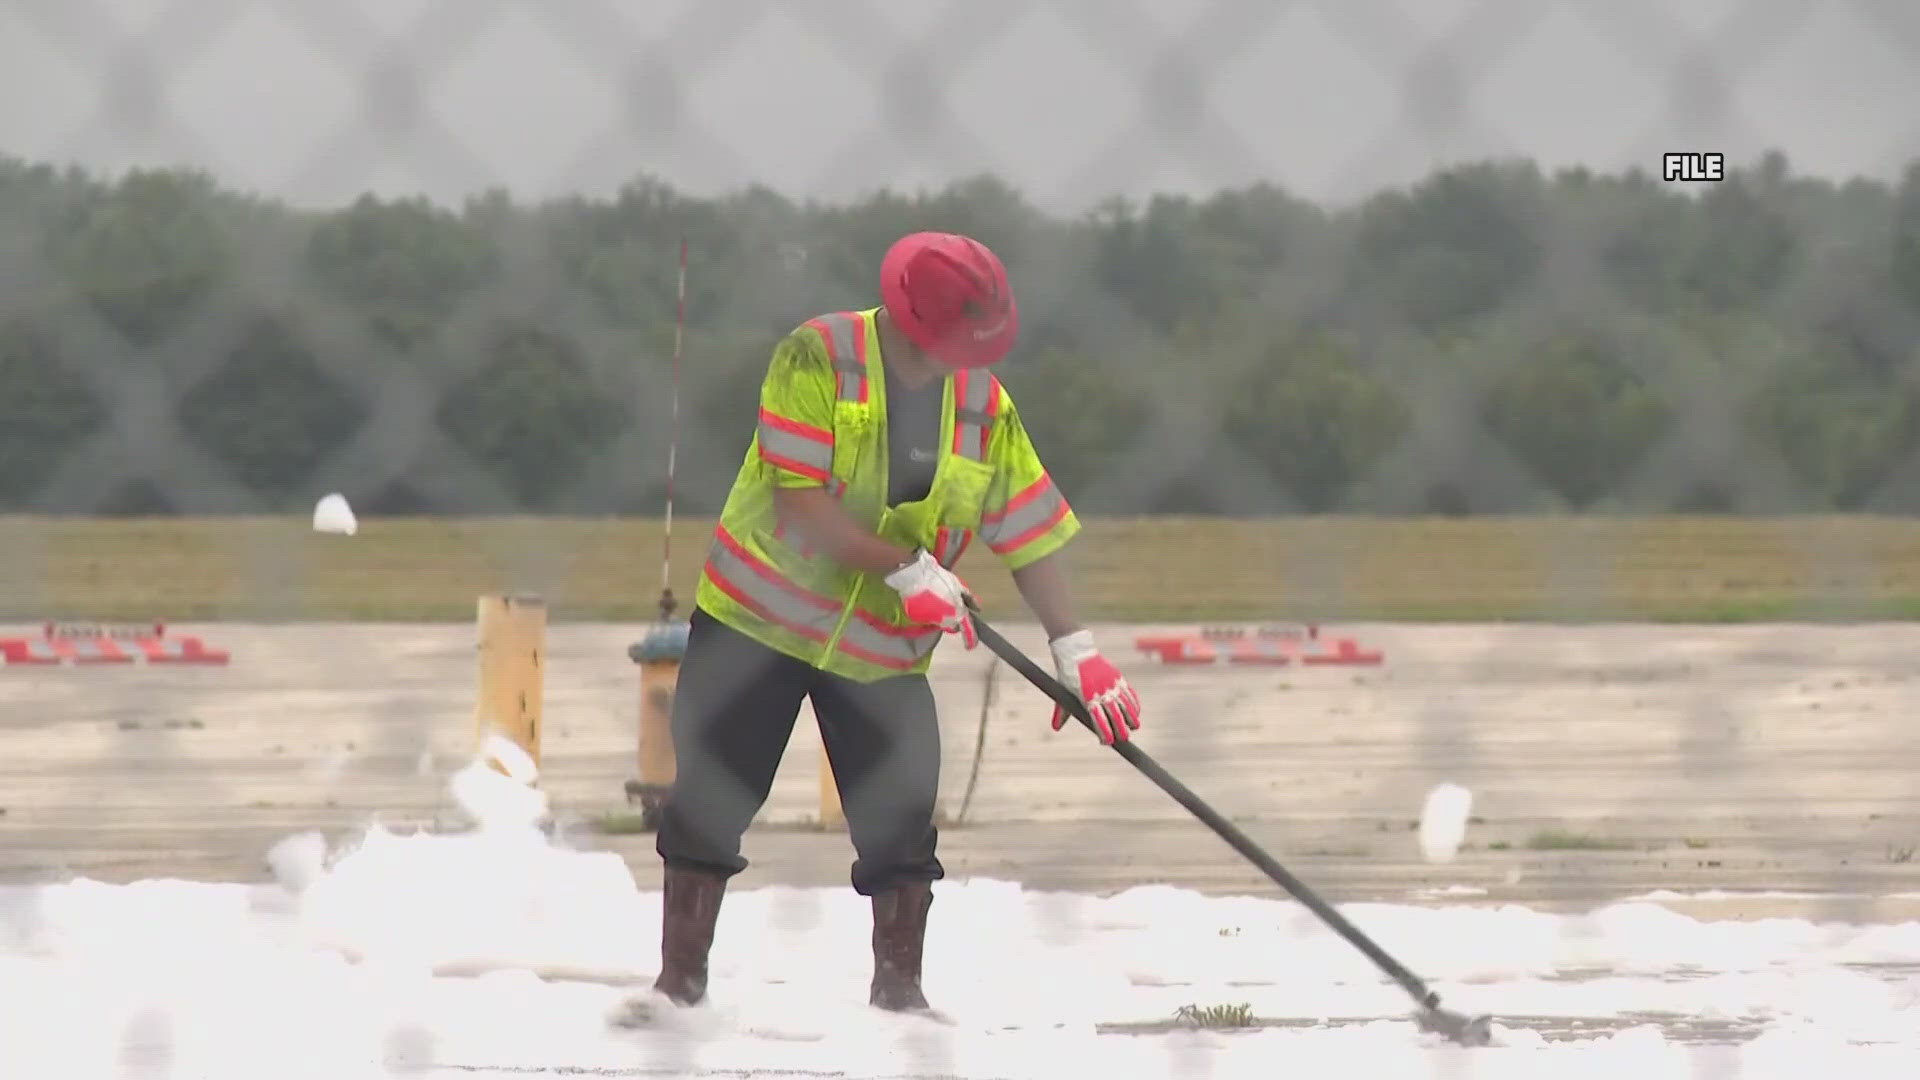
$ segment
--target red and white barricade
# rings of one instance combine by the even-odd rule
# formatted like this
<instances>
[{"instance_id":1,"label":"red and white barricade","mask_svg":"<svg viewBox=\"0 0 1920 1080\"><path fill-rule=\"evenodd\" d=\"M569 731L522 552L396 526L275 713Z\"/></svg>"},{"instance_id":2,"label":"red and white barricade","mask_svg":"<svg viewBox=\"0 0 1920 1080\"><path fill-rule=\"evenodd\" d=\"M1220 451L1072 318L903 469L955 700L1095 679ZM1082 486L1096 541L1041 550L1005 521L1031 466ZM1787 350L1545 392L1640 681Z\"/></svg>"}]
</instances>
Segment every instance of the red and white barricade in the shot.
<instances>
[{"instance_id":1,"label":"red and white barricade","mask_svg":"<svg viewBox=\"0 0 1920 1080\"><path fill-rule=\"evenodd\" d=\"M120 665L140 663L155 664L222 665L229 663L230 653L208 647L199 636L168 637L163 622L125 625L47 622L40 636L0 637L0 663L7 665Z\"/></svg>"},{"instance_id":2,"label":"red and white barricade","mask_svg":"<svg viewBox=\"0 0 1920 1080\"><path fill-rule=\"evenodd\" d=\"M1236 665L1281 666L1296 664L1312 666L1376 666L1385 660L1381 651L1364 649L1351 637L1323 635L1319 626L1310 624L1303 626L1265 626L1252 629L1209 627L1186 633L1143 635L1136 639L1136 648L1163 663L1189 665L1231 664Z\"/></svg>"}]
</instances>

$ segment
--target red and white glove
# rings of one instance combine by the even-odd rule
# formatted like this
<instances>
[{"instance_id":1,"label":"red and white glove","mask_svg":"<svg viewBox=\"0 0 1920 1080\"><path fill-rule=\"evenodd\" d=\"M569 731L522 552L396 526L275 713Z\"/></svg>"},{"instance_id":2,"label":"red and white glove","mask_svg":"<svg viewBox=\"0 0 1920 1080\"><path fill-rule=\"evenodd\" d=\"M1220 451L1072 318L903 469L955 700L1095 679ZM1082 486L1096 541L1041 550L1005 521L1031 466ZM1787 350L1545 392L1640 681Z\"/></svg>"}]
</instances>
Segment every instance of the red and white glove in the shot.
<instances>
[{"instance_id":1,"label":"red and white glove","mask_svg":"<svg viewBox=\"0 0 1920 1080\"><path fill-rule=\"evenodd\" d=\"M948 633L960 633L968 650L975 648L978 642L967 603L971 593L963 582L922 548L914 559L886 576L883 581L901 595L906 616L917 624L938 627Z\"/></svg>"},{"instance_id":2,"label":"red and white glove","mask_svg":"<svg viewBox=\"0 0 1920 1080\"><path fill-rule=\"evenodd\" d=\"M1080 630L1049 642L1059 680L1085 704L1103 744L1130 740L1130 730L1138 730L1141 707L1139 696L1116 668L1096 648L1090 631ZM1053 730L1058 731L1071 716L1056 703L1052 721Z\"/></svg>"}]
</instances>

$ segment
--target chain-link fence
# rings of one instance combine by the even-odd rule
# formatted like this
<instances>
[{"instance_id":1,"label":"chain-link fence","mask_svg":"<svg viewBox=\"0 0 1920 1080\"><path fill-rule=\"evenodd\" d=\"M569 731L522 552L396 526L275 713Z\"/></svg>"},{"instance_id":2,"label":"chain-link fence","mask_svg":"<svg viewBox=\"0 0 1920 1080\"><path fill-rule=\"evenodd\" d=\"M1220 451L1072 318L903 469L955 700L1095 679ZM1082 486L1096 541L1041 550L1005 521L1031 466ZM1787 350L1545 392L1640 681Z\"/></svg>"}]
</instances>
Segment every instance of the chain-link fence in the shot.
<instances>
[{"instance_id":1,"label":"chain-link fence","mask_svg":"<svg viewBox=\"0 0 1920 1080\"><path fill-rule=\"evenodd\" d=\"M1146 698L1144 746L1339 902L1491 898L1558 912L1535 954L1462 916L1375 912L1393 951L1441 980L1479 980L1511 1016L1621 927L1580 910L1662 888L1700 918L1779 912L1851 924L1896 920L1913 885L1910 615L1915 606L1920 270L1920 10L1903 3L994 3L281 3L19 0L0 21L0 496L6 619L178 619L236 655L231 667L6 670L11 880L258 879L262 854L288 833L440 814L446 769L470 751L473 596L533 590L552 601L545 783L583 845L615 849L657 891L652 838L587 835L631 771L636 691L624 648L652 619L668 490L679 515L667 583L691 597L711 522L742 459L772 344L807 317L874 304L879 253L919 227L970 232L1005 258L1022 302L1023 341L1000 372L1053 475L1089 526L1072 559L1080 606ZM948 874L1025 882L1025 907L971 883L935 908L929 988L985 986L1041 1014L1051 971L1082 964L1133 987L1127 1016L1066 1014L1088 1027L1231 997L1270 1017L1393 1015L1358 959L1311 926L1277 937L1287 975L1206 980L1193 956L1289 909L1167 907L1198 923L1146 946L1117 937L1152 900L1061 897L1161 883L1265 897L1273 888L1132 771L1045 727L1044 701L988 659L947 645L938 664ZM1240 1075L1230 1043L1110 1030L1105 1043L886 1028L895 1057L835 1058L805 1022L739 1018L562 1055L563 1040L445 1042L465 1024L410 1005L377 1024L392 1069L641 1074L1055 1075L1063 1052L1127 1075ZM1686 1039L1684 974L1752 975L1741 1013L1665 1063L1682 1076L1774 1076L1743 1043L1778 1013L1820 1028L1827 1013L1757 1000L1806 956L1732 957L1698 945L1716 927L1649 932L1671 955L1633 958L1646 1000L1606 1015ZM1161 667L1135 654L1135 633L1187 621L1307 621L1385 652L1381 667ZM845 889L746 896L716 945L723 975L864 980L866 955L772 954L865 917ZM845 837L794 830L815 810L811 725L803 724L749 847L759 884L843 886ZM219 1040L133 995L113 1075L179 1075ZM1469 857L1442 868L1420 862L1407 819L1446 780L1478 793ZM1911 1012L1911 957L1834 935L1826 977ZM9 913L17 954L117 940L42 907L78 901L20 892ZM978 553L965 571L1033 656L1047 652L1011 589ZM329 491L360 511L361 536L314 536L303 515ZM1668 182L1664 155L1725 154L1724 181ZM642 920L607 955L646 971L658 929ZM1419 1053L1416 1075L1494 1075L1436 1050ZM719 1037L803 1046L748 1066ZM1321 1042L1302 1054L1379 1053L1382 1042ZM689 252L684 328L677 324L677 254Z\"/></svg>"}]
</instances>

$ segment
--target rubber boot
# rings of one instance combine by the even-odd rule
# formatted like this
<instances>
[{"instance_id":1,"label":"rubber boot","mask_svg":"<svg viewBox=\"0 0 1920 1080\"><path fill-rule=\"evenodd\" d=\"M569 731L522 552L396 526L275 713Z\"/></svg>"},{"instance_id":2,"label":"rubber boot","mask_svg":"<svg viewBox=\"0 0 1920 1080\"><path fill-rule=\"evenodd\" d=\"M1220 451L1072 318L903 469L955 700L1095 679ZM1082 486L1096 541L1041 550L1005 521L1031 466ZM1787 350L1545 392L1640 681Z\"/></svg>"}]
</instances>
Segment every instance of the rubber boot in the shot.
<instances>
[{"instance_id":1,"label":"rubber boot","mask_svg":"<svg viewBox=\"0 0 1920 1080\"><path fill-rule=\"evenodd\" d=\"M923 948L927 917L932 900L931 882L914 881L872 896L874 970L870 994L870 1005L889 1011L929 1010L921 988Z\"/></svg>"},{"instance_id":2,"label":"rubber boot","mask_svg":"<svg viewBox=\"0 0 1920 1080\"><path fill-rule=\"evenodd\" d=\"M709 953L727 878L711 873L668 865L664 874L661 968L653 989L678 1006L693 1006L705 1000Z\"/></svg>"}]
</instances>

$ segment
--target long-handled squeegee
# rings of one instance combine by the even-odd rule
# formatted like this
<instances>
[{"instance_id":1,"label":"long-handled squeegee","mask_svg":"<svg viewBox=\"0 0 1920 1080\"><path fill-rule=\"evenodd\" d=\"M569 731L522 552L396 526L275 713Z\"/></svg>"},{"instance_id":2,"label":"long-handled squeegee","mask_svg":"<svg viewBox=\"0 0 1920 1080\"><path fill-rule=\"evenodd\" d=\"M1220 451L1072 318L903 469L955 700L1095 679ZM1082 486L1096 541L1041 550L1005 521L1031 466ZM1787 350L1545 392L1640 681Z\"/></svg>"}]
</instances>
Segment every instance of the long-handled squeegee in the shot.
<instances>
[{"instance_id":1,"label":"long-handled squeegee","mask_svg":"<svg viewBox=\"0 0 1920 1080\"><path fill-rule=\"evenodd\" d=\"M1112 748L1307 908L1359 950L1409 994L1418 1005L1414 1020L1421 1027L1465 1046L1485 1046L1491 1043L1491 1018L1484 1016L1469 1017L1441 1008L1439 995L1263 850L1254 841L1173 776L1143 750L1128 741L1114 741ZM1078 697L977 616L977 610L973 620L978 639L1091 731L1096 730L1090 714Z\"/></svg>"}]
</instances>

